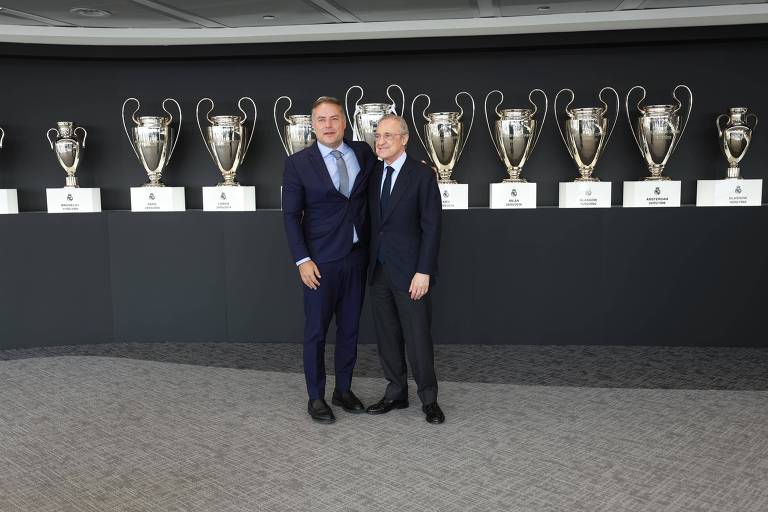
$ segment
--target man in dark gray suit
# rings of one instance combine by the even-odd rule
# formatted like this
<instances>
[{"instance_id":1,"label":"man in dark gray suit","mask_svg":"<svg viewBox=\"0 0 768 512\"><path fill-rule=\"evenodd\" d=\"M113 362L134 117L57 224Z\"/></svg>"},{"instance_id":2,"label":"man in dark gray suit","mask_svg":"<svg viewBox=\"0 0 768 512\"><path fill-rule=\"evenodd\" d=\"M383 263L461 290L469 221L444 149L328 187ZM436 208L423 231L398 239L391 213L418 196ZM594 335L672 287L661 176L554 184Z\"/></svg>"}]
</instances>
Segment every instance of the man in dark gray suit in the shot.
<instances>
[{"instance_id":1,"label":"man in dark gray suit","mask_svg":"<svg viewBox=\"0 0 768 512\"><path fill-rule=\"evenodd\" d=\"M441 224L441 198L433 170L405 153L408 137L408 127L404 119L398 116L388 115L381 120L376 131L376 154L384 162L375 167L369 186L369 207L371 226L369 278L371 303L380 359L388 384L383 399L366 409L369 414L381 414L408 407L406 351L423 409L429 423L444 423L445 417L437 402L437 381L434 369L434 357L431 333L431 299L430 290L436 276Z\"/></svg>"}]
</instances>

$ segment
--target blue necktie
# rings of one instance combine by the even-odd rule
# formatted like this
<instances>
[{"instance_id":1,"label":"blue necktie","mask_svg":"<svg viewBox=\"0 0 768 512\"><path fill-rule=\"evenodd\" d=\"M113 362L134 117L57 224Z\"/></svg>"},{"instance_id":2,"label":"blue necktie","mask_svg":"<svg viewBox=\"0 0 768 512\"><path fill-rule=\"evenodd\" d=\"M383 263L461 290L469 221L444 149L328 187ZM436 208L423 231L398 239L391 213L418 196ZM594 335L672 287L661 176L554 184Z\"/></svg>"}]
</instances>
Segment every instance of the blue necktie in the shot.
<instances>
[{"instance_id":1,"label":"blue necktie","mask_svg":"<svg viewBox=\"0 0 768 512\"><path fill-rule=\"evenodd\" d=\"M390 198L392 185L392 175L394 171L394 168L390 166L386 166L387 173L383 185L383 189L381 193L380 204L380 216L383 220L384 212L385 212Z\"/></svg>"}]
</instances>

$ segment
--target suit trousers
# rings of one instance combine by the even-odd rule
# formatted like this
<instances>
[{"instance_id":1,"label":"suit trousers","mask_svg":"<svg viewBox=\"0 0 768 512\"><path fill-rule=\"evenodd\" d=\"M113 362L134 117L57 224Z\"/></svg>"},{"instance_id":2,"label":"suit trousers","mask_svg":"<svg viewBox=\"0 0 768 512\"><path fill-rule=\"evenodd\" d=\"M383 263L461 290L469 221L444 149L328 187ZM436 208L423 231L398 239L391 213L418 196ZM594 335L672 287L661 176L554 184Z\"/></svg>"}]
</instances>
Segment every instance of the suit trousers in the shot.
<instances>
[{"instance_id":1,"label":"suit trousers","mask_svg":"<svg viewBox=\"0 0 768 512\"><path fill-rule=\"evenodd\" d=\"M386 264L377 263L374 270L370 294L371 305L376 333L379 356L384 375L388 382L385 397L392 400L408 399L406 353L417 388L418 396L424 405L437 401L437 381L434 368L434 354L431 333L431 291L419 300L412 300L409 293L394 287L386 269Z\"/></svg>"},{"instance_id":2,"label":"suit trousers","mask_svg":"<svg viewBox=\"0 0 768 512\"><path fill-rule=\"evenodd\" d=\"M305 318L303 355L305 378L309 399L324 399L326 382L325 367L325 352L326 336L332 318L335 314L337 328L334 361L336 383L335 387L340 391L350 390L353 370L356 362L359 327L359 322L364 294L368 257L366 248L354 248L346 257L331 262L317 263L320 274L320 286L314 291L303 284Z\"/></svg>"}]
</instances>

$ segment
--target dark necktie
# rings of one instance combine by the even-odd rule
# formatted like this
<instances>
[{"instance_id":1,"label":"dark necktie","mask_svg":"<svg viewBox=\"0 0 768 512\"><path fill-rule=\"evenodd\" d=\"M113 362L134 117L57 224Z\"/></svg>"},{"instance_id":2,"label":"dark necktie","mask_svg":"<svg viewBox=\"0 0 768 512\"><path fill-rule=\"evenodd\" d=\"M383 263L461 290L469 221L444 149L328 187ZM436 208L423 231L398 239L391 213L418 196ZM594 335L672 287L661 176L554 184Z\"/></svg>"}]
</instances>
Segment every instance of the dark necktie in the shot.
<instances>
[{"instance_id":1,"label":"dark necktie","mask_svg":"<svg viewBox=\"0 0 768 512\"><path fill-rule=\"evenodd\" d=\"M390 166L386 166L385 169L387 173L383 183L383 188L381 193L380 202L380 216L383 220L384 212L385 212L390 198L392 185L392 175L394 171L394 168Z\"/></svg>"}]
</instances>

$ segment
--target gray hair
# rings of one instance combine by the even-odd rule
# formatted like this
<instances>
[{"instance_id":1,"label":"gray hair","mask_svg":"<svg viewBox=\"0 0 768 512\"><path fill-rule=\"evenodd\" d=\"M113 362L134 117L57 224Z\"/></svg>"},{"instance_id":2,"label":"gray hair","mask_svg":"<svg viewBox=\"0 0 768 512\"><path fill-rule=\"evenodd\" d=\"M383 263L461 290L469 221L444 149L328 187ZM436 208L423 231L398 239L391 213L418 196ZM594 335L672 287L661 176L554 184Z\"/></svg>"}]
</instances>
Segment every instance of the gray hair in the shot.
<instances>
[{"instance_id":1,"label":"gray hair","mask_svg":"<svg viewBox=\"0 0 768 512\"><path fill-rule=\"evenodd\" d=\"M385 120L395 120L399 122L400 130L401 134L409 134L409 129L406 120L401 116L394 114L387 114L383 116L379 122L380 123Z\"/></svg>"}]
</instances>

